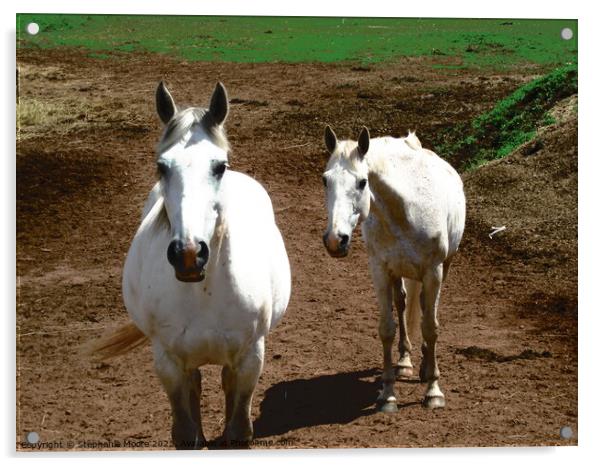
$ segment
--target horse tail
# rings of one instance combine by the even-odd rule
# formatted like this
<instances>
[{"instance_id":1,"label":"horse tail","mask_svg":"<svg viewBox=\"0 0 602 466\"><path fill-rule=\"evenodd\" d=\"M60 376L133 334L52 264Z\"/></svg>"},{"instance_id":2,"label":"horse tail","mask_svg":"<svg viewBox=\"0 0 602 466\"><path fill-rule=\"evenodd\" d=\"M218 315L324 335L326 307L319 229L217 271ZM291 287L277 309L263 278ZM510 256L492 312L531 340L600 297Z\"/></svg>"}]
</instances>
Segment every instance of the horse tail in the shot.
<instances>
[{"instance_id":1,"label":"horse tail","mask_svg":"<svg viewBox=\"0 0 602 466\"><path fill-rule=\"evenodd\" d=\"M411 342L417 342L421 340L421 310L420 295L422 286L421 282L404 278L404 286L406 290L406 322L408 334Z\"/></svg>"},{"instance_id":2,"label":"horse tail","mask_svg":"<svg viewBox=\"0 0 602 466\"><path fill-rule=\"evenodd\" d=\"M92 342L85 350L88 355L93 356L101 361L125 354L144 343L148 338L132 323L128 323L105 335Z\"/></svg>"}]
</instances>

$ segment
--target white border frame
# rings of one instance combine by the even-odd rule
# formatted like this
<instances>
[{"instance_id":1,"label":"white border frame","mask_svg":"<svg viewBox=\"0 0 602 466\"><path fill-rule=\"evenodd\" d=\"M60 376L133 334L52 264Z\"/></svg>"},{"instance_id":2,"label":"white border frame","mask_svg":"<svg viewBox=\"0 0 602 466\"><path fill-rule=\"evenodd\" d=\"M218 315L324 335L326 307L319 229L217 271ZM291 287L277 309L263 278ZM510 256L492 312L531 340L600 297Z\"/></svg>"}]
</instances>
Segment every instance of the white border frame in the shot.
<instances>
[{"instance_id":1,"label":"white border frame","mask_svg":"<svg viewBox=\"0 0 602 466\"><path fill-rule=\"evenodd\" d=\"M97 4L71 0L25 0L1 6L4 44L1 50L4 71L1 75L3 104L1 110L3 116L2 137L4 152L2 158L2 212L7 216L0 231L2 242L0 261L2 265L1 295L5 299L2 349L5 377L0 387L5 403L4 413L8 413L0 424L0 435L4 456L8 456L11 463L17 457L24 458L27 464L34 458L42 458L46 462L57 464L85 459L93 464L110 458L161 465L167 458L215 463L233 459L261 465L281 463L296 464L319 459L330 462L363 463L374 457L390 461L438 461L446 464L481 465L486 461L489 466L542 460L551 465L558 464L566 465L568 461L586 461L598 456L601 450L598 438L601 400L598 390L600 348L591 329L600 328L601 320L595 293L600 259L600 232L596 221L600 211L597 200L602 198L598 177L601 154L594 138L599 134L600 84L599 62L600 26L592 2L506 0L494 3L464 0L444 1L399 2L380 0L365 2L305 0L294 4L265 0L244 1L224 0L209 3L181 0L107 1ZM179 453L15 453L15 136L15 17L15 13L177 14L232 15L430 17L508 18L550 18L579 20L579 297L580 310L579 331L579 447L451 449L323 450L232 452L205 451L201 454Z\"/></svg>"}]
</instances>

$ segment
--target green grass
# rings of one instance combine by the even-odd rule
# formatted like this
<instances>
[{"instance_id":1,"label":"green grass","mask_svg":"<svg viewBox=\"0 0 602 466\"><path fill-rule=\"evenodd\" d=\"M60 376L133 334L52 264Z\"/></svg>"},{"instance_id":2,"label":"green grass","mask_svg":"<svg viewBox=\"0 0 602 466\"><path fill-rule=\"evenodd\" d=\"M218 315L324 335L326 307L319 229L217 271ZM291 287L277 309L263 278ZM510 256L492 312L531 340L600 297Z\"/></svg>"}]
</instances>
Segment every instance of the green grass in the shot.
<instances>
[{"instance_id":1,"label":"green grass","mask_svg":"<svg viewBox=\"0 0 602 466\"><path fill-rule=\"evenodd\" d=\"M577 20L551 20L360 18L158 16L19 14L17 18L17 34L19 47L82 47L101 57L107 52L156 52L191 61L262 62L324 62L355 61L370 63L398 60L400 56L431 56L438 66L455 68L479 66L500 67L532 63L543 65L558 65L577 61ZM30 37L24 29L30 21L40 24L40 34ZM568 41L560 39L560 31L565 26L574 30L574 37ZM446 63L451 57L461 62Z\"/></svg>"},{"instance_id":2,"label":"green grass","mask_svg":"<svg viewBox=\"0 0 602 466\"><path fill-rule=\"evenodd\" d=\"M577 65L568 65L557 69L520 87L510 95L497 103L492 110L479 116L468 125L459 125L451 129L446 136L446 141L437 147L437 152L458 163L465 170L469 170L477 167L488 161L504 157L509 154L522 144L531 140L539 127L550 125L555 122L549 111L557 102L577 92Z\"/></svg>"}]
</instances>

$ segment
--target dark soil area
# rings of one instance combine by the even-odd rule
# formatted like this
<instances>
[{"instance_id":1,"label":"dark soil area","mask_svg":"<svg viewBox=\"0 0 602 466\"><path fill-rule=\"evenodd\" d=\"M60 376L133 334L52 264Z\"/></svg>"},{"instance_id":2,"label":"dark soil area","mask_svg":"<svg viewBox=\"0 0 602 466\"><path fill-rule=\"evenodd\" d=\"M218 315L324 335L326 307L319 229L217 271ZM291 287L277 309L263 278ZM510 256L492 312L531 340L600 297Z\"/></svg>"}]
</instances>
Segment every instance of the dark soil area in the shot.
<instances>
[{"instance_id":1,"label":"dark soil area","mask_svg":"<svg viewBox=\"0 0 602 466\"><path fill-rule=\"evenodd\" d=\"M482 168L464 175L465 191L470 202L467 226L467 238L478 237L484 242L490 242L501 261L511 261L514 265L513 273L508 276L508 286L516 279L530 292L524 302L527 313L538 308L544 312L560 316L577 318L577 224L577 170L578 166L577 149L577 119L575 114L564 121L540 130L534 140L521 146L511 155L501 160L492 162ZM505 230L496 235L490 240L487 236L492 226L507 226Z\"/></svg>"},{"instance_id":2,"label":"dark soil area","mask_svg":"<svg viewBox=\"0 0 602 466\"><path fill-rule=\"evenodd\" d=\"M206 104L217 79L224 81L232 102L227 127L232 150L231 167L256 177L270 193L292 265L293 293L287 314L268 340L265 367L252 406L258 447L427 447L577 444L577 127L573 120L541 133L541 147L526 156L518 153L465 175L468 212L466 235L443 290L440 307L440 371L447 404L444 410L428 411L419 405L425 389L415 378L396 385L400 411L388 416L374 410L383 353L377 332L378 314L363 244L357 237L350 255L341 261L329 258L320 241L327 219L320 176L327 158L322 139L324 125L331 124L340 137L355 137L363 124L369 127L373 135L404 135L407 129L416 129L425 147L431 147L439 131L491 109L495 102L540 72L536 68L502 72L433 69L427 61L411 59L361 70L350 64L219 64L176 62L160 55L116 55L110 60L95 60L76 50L18 50L20 97L59 109L82 108L78 113L20 128L17 150L17 440L23 440L28 432L38 432L42 442L59 442L62 449L121 448L164 448L170 437L170 406L155 374L148 345L109 363L96 363L82 356L81 345L128 320L120 295L121 266L138 223L143 202L155 179L154 150L161 129L154 107L154 92L159 79L165 79L179 105ZM223 431L223 404L218 367L205 367L202 406L205 435L213 440ZM567 441L558 435L562 426L570 426L576 435ZM508 227L490 240L490 226Z\"/></svg>"}]
</instances>

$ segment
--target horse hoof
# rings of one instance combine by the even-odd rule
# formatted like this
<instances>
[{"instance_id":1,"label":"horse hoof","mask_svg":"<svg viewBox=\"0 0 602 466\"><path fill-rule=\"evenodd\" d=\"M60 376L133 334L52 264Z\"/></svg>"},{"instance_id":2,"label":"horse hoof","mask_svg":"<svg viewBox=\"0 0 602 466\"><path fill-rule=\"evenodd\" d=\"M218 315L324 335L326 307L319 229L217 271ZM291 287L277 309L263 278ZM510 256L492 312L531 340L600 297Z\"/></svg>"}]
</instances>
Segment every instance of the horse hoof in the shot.
<instances>
[{"instance_id":1,"label":"horse hoof","mask_svg":"<svg viewBox=\"0 0 602 466\"><path fill-rule=\"evenodd\" d=\"M394 397L389 397L386 401L378 403L378 411L383 413L392 414L397 412L398 410L396 401Z\"/></svg>"},{"instance_id":2,"label":"horse hoof","mask_svg":"<svg viewBox=\"0 0 602 466\"><path fill-rule=\"evenodd\" d=\"M445 398L441 396L433 396L429 397L426 397L423 402L423 405L425 408L432 409L442 408L445 407Z\"/></svg>"},{"instance_id":3,"label":"horse hoof","mask_svg":"<svg viewBox=\"0 0 602 466\"><path fill-rule=\"evenodd\" d=\"M411 367L402 367L398 366L397 368L396 366L396 377L398 378L402 378L404 379L413 377L413 368Z\"/></svg>"}]
</instances>

